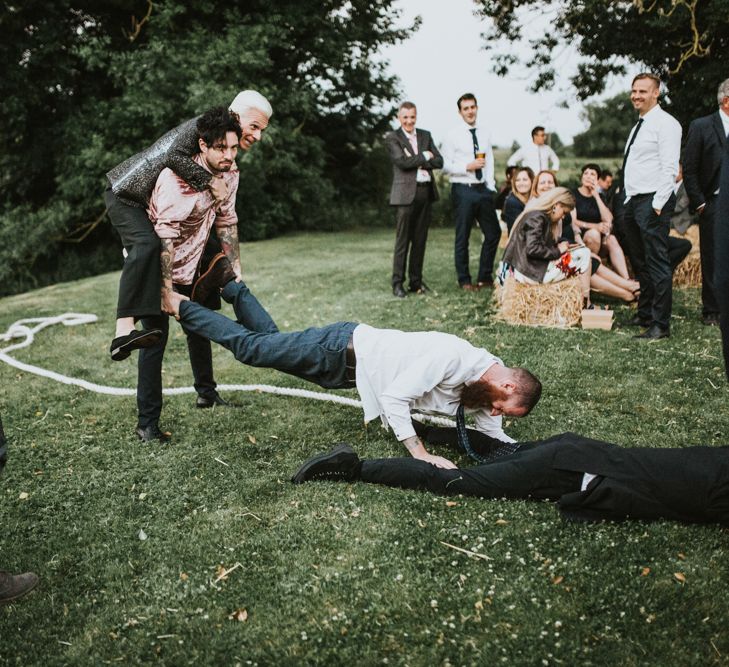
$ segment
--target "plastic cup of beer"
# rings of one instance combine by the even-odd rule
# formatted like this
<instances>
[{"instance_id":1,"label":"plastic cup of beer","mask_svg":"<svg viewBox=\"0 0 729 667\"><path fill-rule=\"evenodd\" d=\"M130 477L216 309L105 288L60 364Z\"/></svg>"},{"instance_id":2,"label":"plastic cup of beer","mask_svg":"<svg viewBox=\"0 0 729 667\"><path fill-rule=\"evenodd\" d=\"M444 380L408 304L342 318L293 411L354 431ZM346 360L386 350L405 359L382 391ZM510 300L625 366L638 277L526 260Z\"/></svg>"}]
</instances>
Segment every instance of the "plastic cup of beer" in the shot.
<instances>
[{"instance_id":1,"label":"plastic cup of beer","mask_svg":"<svg viewBox=\"0 0 729 667\"><path fill-rule=\"evenodd\" d=\"M486 153L484 150L480 150L480 149L476 151L475 154L476 159L485 159L486 155Z\"/></svg>"}]
</instances>

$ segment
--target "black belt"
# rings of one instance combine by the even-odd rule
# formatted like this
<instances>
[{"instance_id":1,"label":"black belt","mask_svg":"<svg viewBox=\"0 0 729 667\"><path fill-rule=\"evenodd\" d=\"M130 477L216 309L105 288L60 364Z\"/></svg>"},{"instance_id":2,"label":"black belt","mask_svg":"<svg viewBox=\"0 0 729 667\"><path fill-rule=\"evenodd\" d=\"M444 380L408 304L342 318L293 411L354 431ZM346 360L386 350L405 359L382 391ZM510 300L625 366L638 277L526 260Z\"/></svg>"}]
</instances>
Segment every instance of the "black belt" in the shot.
<instances>
[{"instance_id":1,"label":"black belt","mask_svg":"<svg viewBox=\"0 0 729 667\"><path fill-rule=\"evenodd\" d=\"M352 382L356 381L356 357L353 342L353 336L350 336L346 349L346 379Z\"/></svg>"},{"instance_id":2,"label":"black belt","mask_svg":"<svg viewBox=\"0 0 729 667\"><path fill-rule=\"evenodd\" d=\"M477 189L486 189L486 184L484 183L457 183L453 184L456 185Z\"/></svg>"},{"instance_id":3,"label":"black belt","mask_svg":"<svg viewBox=\"0 0 729 667\"><path fill-rule=\"evenodd\" d=\"M417 186L420 187L428 186L429 187L431 182L429 181L425 182L417 182Z\"/></svg>"}]
</instances>

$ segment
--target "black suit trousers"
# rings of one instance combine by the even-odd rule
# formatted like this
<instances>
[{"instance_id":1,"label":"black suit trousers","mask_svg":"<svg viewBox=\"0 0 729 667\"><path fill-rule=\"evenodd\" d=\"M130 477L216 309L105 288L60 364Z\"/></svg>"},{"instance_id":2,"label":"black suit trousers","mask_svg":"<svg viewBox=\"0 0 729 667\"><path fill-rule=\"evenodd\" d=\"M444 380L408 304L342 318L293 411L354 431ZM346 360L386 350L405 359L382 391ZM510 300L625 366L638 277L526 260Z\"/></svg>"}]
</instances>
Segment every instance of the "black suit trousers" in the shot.
<instances>
[{"instance_id":1,"label":"black suit trousers","mask_svg":"<svg viewBox=\"0 0 729 667\"><path fill-rule=\"evenodd\" d=\"M539 457L523 457L519 452L502 458L495 462L466 469L444 469L413 458L363 460L361 471L361 481L408 489L424 490L441 495L466 495L492 499L498 498L523 499L527 498L556 500L564 495L579 491L584 473L555 469Z\"/></svg>"},{"instance_id":2,"label":"black suit trousers","mask_svg":"<svg viewBox=\"0 0 729 667\"><path fill-rule=\"evenodd\" d=\"M670 217L675 204L675 196L671 195L658 216L653 209L652 199L653 193L633 196L624 206L623 230L629 239L631 265L640 283L641 291L638 307L639 315L664 329L669 328L672 305L672 270L669 254L669 241Z\"/></svg>"},{"instance_id":3,"label":"black suit trousers","mask_svg":"<svg viewBox=\"0 0 729 667\"><path fill-rule=\"evenodd\" d=\"M719 309L714 290L714 259L715 237L714 229L715 223L717 198L712 194L708 199L699 219L700 247L702 282L702 312L703 316L718 314Z\"/></svg>"},{"instance_id":4,"label":"black suit trousers","mask_svg":"<svg viewBox=\"0 0 729 667\"><path fill-rule=\"evenodd\" d=\"M402 285L404 281L408 254L410 255L408 275L410 289L414 291L421 287L424 258L428 232L431 221L431 184L425 183L417 186L413 202L409 205L396 207L396 232L392 276L392 285Z\"/></svg>"}]
</instances>

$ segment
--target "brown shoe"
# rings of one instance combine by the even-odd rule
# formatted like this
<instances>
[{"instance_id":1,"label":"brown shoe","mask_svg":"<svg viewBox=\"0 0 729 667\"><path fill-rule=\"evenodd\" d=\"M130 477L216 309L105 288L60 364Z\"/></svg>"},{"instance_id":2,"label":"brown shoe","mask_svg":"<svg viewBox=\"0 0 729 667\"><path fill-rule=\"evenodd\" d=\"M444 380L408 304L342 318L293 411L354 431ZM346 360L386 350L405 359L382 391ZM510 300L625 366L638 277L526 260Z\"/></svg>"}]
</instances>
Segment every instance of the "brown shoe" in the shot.
<instances>
[{"instance_id":1,"label":"brown shoe","mask_svg":"<svg viewBox=\"0 0 729 667\"><path fill-rule=\"evenodd\" d=\"M462 290L470 292L477 291L478 289L476 286L471 283L466 283L462 285L459 286Z\"/></svg>"},{"instance_id":2,"label":"brown shoe","mask_svg":"<svg viewBox=\"0 0 729 667\"><path fill-rule=\"evenodd\" d=\"M0 604L11 602L25 595L35 588L38 582L38 576L31 572L15 575L5 572L0 572Z\"/></svg>"},{"instance_id":3,"label":"brown shoe","mask_svg":"<svg viewBox=\"0 0 729 667\"><path fill-rule=\"evenodd\" d=\"M191 300L198 303L204 304L209 296L215 291L223 287L229 282L236 279L236 275L229 260L224 253L219 253L214 256L209 265L207 270L202 274L194 284L191 296Z\"/></svg>"}]
</instances>

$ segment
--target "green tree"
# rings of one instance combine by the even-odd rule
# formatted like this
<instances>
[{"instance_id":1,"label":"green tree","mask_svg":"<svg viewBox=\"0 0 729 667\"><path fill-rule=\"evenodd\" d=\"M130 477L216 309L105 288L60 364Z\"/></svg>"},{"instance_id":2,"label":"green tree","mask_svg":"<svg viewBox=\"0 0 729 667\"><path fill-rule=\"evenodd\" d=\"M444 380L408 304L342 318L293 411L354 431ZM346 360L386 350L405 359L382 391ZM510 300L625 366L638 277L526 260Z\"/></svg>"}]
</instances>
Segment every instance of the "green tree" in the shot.
<instances>
[{"instance_id":1,"label":"green tree","mask_svg":"<svg viewBox=\"0 0 729 667\"><path fill-rule=\"evenodd\" d=\"M625 142L631 127L635 122L635 112L627 94L620 94L602 102L587 104L581 115L589 124L588 129L574 136L573 144L575 155L595 157L613 157L621 154L625 147Z\"/></svg>"},{"instance_id":2,"label":"green tree","mask_svg":"<svg viewBox=\"0 0 729 667\"><path fill-rule=\"evenodd\" d=\"M15 4L5 3L0 19L4 73L0 83L0 147L3 165L0 184L0 294L42 282L119 266L119 246L104 215L102 196L108 169L144 147L172 127L214 105L227 103L243 88L256 88L271 99L275 112L265 141L240 159L241 181L238 206L242 239L264 238L287 230L336 227L353 218L340 210L339 201L361 206L363 196L374 197L372 189L358 187L369 179L362 169L387 126L398 84L375 56L383 45L394 43L407 33L394 27L399 14L390 0L280 0L276 2L207 0L193 5L175 0L112 0L103 4L84 0L29 0Z\"/></svg>"},{"instance_id":3,"label":"green tree","mask_svg":"<svg viewBox=\"0 0 729 667\"><path fill-rule=\"evenodd\" d=\"M720 82L727 77L726 54L729 44L729 0L573 0L475 0L480 15L494 20L492 27L485 35L485 45L495 51L494 70L503 76L515 67L525 66L534 73L533 90L549 89L555 85L560 61L556 55L567 44L574 44L581 58L576 74L570 79L578 98L583 100L603 91L610 76L640 69L646 69L659 74L667 85L669 107L684 125L697 116L716 110L716 91ZM525 28L533 22L529 20L536 12L552 17L551 23L543 35L529 41L528 48L519 49L514 46L523 41ZM525 53L522 59L516 53Z\"/></svg>"}]
</instances>

